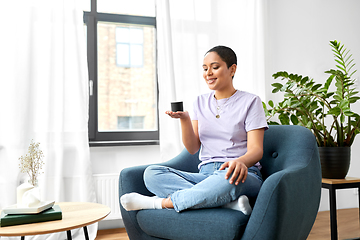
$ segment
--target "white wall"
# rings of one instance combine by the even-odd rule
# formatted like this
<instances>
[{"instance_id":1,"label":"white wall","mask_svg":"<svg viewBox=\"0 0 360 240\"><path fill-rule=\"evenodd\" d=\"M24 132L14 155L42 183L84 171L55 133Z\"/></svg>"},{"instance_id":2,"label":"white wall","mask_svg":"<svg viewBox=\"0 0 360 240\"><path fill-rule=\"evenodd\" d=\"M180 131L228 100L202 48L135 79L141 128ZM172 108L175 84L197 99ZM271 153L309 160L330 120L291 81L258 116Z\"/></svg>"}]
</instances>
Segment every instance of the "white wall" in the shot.
<instances>
[{"instance_id":1,"label":"white wall","mask_svg":"<svg viewBox=\"0 0 360 240\"><path fill-rule=\"evenodd\" d=\"M309 76L319 83L324 83L328 76L323 72L336 66L333 57L329 41L335 39L344 43L347 48L351 50L354 60L357 64L355 68L359 70L355 75L356 78L360 79L360 31L359 25L360 21L360 1L356 0L272 0L268 2L266 60L266 86L267 100L272 99L276 101L281 100L281 94L271 94L272 87L270 83L274 82L271 76L275 72L284 70L290 72ZM337 204L338 208L349 208L358 207L358 201L353 189L347 190L337 190ZM360 134L352 146L352 156L350 170L348 176L360 177L360 159L358 158L360 151ZM320 211L329 210L329 202L328 191L324 189L322 192ZM353 110L360 113L360 105L358 104Z\"/></svg>"},{"instance_id":2,"label":"white wall","mask_svg":"<svg viewBox=\"0 0 360 240\"><path fill-rule=\"evenodd\" d=\"M90 155L92 166L93 174L119 174L122 169L133 166L150 164L155 163L161 162L160 155L160 147L157 145L148 145L144 146L129 146L107 147L90 147ZM99 229L104 229L123 228L124 226L122 220L107 220L99 222Z\"/></svg>"},{"instance_id":3,"label":"white wall","mask_svg":"<svg viewBox=\"0 0 360 240\"><path fill-rule=\"evenodd\" d=\"M335 39L345 44L351 51L359 70L356 77L360 79L360 1L356 0L270 0L268 4L266 51L267 60L266 65L266 98L280 101L281 97L271 93L273 80L271 76L275 72L283 70L313 77L317 81L322 82L326 80L327 76L324 71L334 67L334 62L330 46L328 45L329 41ZM133 146L129 147L91 147L91 158L94 174L111 173L119 173L124 167L160 162L160 153L159 146ZM354 194L354 190L337 190L338 208L349 208L358 207L357 195ZM356 156L360 156L360 135L355 141L352 148L352 158L349 176L360 177L360 159ZM328 190L322 190L322 195L320 211L329 209ZM360 104L354 110L360 113Z\"/></svg>"},{"instance_id":4,"label":"white wall","mask_svg":"<svg viewBox=\"0 0 360 240\"><path fill-rule=\"evenodd\" d=\"M160 149L158 145L148 145L144 146L129 146L107 147L90 147L90 158L91 158L93 174L108 174L119 173L122 169L133 166L142 165L160 162Z\"/></svg>"}]
</instances>

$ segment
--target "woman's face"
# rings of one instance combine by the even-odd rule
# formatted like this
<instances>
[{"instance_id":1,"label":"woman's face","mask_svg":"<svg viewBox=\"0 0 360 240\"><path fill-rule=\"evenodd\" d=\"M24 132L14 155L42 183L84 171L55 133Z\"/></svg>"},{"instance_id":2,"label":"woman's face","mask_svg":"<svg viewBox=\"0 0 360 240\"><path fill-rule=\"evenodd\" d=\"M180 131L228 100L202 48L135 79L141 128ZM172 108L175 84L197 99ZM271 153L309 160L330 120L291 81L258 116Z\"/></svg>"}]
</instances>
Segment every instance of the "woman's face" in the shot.
<instances>
[{"instance_id":1,"label":"woman's face","mask_svg":"<svg viewBox=\"0 0 360 240\"><path fill-rule=\"evenodd\" d=\"M203 76L208 86L211 90L216 90L218 91L225 90L230 87L232 87L232 78L235 73L236 68L235 64L229 68L227 66L226 62L224 62L216 52L209 52L205 57L203 61Z\"/></svg>"}]
</instances>

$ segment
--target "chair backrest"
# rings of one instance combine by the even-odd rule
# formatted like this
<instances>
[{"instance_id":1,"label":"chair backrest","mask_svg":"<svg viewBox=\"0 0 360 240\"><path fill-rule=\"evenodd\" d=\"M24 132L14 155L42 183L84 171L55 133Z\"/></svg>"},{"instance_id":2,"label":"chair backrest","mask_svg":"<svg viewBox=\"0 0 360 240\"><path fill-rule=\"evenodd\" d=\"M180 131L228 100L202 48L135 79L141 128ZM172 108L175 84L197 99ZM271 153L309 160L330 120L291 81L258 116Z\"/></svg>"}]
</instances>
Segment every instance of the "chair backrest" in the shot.
<instances>
[{"instance_id":1,"label":"chair backrest","mask_svg":"<svg viewBox=\"0 0 360 240\"><path fill-rule=\"evenodd\" d=\"M201 161L199 159L199 151L193 155L192 155L184 148L182 152L172 159L167 162L167 166L175 168L178 170L180 170L190 172L198 172L198 165L199 165Z\"/></svg>"},{"instance_id":2,"label":"chair backrest","mask_svg":"<svg viewBox=\"0 0 360 240\"><path fill-rule=\"evenodd\" d=\"M273 125L265 132L264 139L264 152L262 160L260 162L263 167L262 172L264 179L265 179L272 174L286 168L301 168L308 165L311 159L306 152L312 153L312 151L306 151L308 150L312 150L316 144L315 136L313 134L310 130L304 127L291 125Z\"/></svg>"},{"instance_id":3,"label":"chair backrest","mask_svg":"<svg viewBox=\"0 0 360 240\"><path fill-rule=\"evenodd\" d=\"M305 153L307 149L312 149L316 143L315 137L310 130L304 127L291 125L271 125L268 130L265 131L264 140L264 150L263 157L260 162L262 166L262 170L261 170L264 180L272 174L286 168L294 168L303 167L307 165L311 158ZM199 159L199 152L193 155L189 154L185 148L178 156L171 160L170 166L172 162L176 163L176 169L194 172L198 171L197 167L200 162Z\"/></svg>"}]
</instances>

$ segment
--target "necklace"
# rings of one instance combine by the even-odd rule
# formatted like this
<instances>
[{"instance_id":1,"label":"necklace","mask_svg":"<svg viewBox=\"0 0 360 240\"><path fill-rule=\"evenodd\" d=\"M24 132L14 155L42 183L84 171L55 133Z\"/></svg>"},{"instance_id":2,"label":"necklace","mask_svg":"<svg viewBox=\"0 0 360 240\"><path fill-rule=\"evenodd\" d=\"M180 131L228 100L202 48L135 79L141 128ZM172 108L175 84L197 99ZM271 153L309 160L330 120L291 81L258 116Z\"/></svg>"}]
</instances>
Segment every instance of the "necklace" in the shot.
<instances>
[{"instance_id":1,"label":"necklace","mask_svg":"<svg viewBox=\"0 0 360 240\"><path fill-rule=\"evenodd\" d=\"M221 118L220 117L221 108L224 107L227 102L237 91L236 88L232 95L231 96L227 98L223 105L221 106L220 107L215 96L215 93L214 95L216 106L216 113L218 113L214 116L217 118Z\"/></svg>"},{"instance_id":2,"label":"necklace","mask_svg":"<svg viewBox=\"0 0 360 240\"><path fill-rule=\"evenodd\" d=\"M229 99L228 97L227 99L222 106L219 106L218 103L217 99L215 98L215 94L214 97L216 101L216 109L217 113L215 117L218 119L220 118L220 113L222 109L223 105L224 107L225 105Z\"/></svg>"},{"instance_id":3,"label":"necklace","mask_svg":"<svg viewBox=\"0 0 360 240\"><path fill-rule=\"evenodd\" d=\"M222 106L220 106L219 107L218 102L214 94L214 97L216 101L216 109L217 113L215 117L218 119L220 118L220 113L222 109L222 107L223 107L225 106L227 102L231 97L232 96L238 91L236 89L235 92L228 98L226 100Z\"/></svg>"}]
</instances>

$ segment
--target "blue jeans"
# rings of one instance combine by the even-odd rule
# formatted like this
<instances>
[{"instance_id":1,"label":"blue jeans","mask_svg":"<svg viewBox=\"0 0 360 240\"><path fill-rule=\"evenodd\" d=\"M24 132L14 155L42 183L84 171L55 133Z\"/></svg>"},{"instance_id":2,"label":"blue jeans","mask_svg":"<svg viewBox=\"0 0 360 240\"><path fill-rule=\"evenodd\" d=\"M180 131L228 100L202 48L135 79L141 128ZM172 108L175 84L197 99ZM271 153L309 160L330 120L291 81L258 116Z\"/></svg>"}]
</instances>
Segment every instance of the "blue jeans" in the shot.
<instances>
[{"instance_id":1,"label":"blue jeans","mask_svg":"<svg viewBox=\"0 0 360 240\"><path fill-rule=\"evenodd\" d=\"M225 179L225 175L228 169L222 170L218 170L223 163L213 162L202 166L199 173L194 173L186 172L163 166L153 165L146 168L144 174L144 181L148 190L157 196L162 198L166 198L170 196L175 210L179 212L186 209L192 209L218 207L236 200L239 196L244 195L248 196L250 198L255 198L259 191L263 181L260 171L257 167L250 167L248 170L248 175L246 181L237 185L229 183L229 180Z\"/></svg>"}]
</instances>

